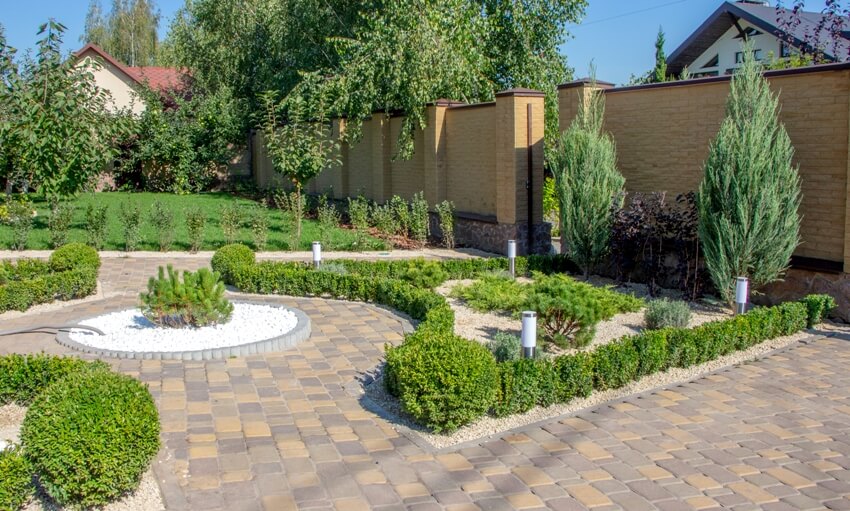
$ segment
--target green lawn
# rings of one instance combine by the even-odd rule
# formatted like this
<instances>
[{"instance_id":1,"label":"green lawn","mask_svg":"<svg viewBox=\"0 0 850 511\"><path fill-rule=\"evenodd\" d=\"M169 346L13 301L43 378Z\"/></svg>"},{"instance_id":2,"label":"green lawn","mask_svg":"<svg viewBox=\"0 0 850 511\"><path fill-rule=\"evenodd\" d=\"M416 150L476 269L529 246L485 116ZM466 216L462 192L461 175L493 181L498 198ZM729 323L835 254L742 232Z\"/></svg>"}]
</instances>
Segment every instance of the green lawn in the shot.
<instances>
[{"instance_id":1,"label":"green lawn","mask_svg":"<svg viewBox=\"0 0 850 511\"><path fill-rule=\"evenodd\" d=\"M187 251L189 246L184 212L190 209L203 211L207 219L202 250L214 250L226 243L218 221L220 208L225 204L234 203L247 208L256 204L250 200L235 197L226 193L207 193L191 195L178 195L159 193L141 193L105 192L82 195L72 201L75 206L74 219L69 236L69 242L85 242L86 236L84 223L86 206L91 202L108 205L108 218L107 237L104 250L124 250L124 244L119 214L120 204L130 198L140 205L142 212L142 241L139 246L140 250L158 250L156 233L149 220L151 205L157 198L175 212L175 235L172 250ZM353 230L336 228L322 246L326 250L383 250L388 247L384 241L363 235L363 244L357 245L358 236ZM269 213L269 229L267 250L290 250L288 242L292 228L291 223L280 210L270 209ZM28 249L49 249L49 233L47 225L49 210L47 203L42 200L34 200L38 213L28 243ZM309 250L313 240L321 241L318 222L306 219L302 225L302 235L298 250ZM8 225L0 225L0 249L11 249L12 231ZM239 235L239 242L253 246L252 236L246 217Z\"/></svg>"}]
</instances>

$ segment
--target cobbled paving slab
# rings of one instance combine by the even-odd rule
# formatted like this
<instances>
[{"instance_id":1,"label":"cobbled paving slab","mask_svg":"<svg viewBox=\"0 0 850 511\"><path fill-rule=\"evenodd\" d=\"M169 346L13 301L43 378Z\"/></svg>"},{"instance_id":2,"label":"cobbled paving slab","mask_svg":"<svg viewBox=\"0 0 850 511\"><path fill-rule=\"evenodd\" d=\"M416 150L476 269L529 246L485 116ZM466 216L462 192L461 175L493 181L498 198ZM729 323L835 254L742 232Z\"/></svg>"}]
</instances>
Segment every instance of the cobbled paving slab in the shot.
<instances>
[{"instance_id":1,"label":"cobbled paving slab","mask_svg":"<svg viewBox=\"0 0 850 511\"><path fill-rule=\"evenodd\" d=\"M427 452L360 405L356 381L380 362L385 344L401 342L403 321L371 305L331 301L269 297L268 302L295 305L310 316L315 330L310 341L285 352L206 362L112 360L118 369L148 383L161 412L164 446L155 467L167 508L199 510L374 509L450 510L553 509L850 509L850 336L827 337L681 385L624 400L454 451ZM105 261L100 276L109 299L49 312L51 321L67 320L131 306L160 261L119 259ZM45 334L0 338L0 353L33 352L69 353ZM3 322L3 328L21 327L45 318L34 315ZM196 269L208 262L182 259L174 262L176 269Z\"/></svg>"}]
</instances>

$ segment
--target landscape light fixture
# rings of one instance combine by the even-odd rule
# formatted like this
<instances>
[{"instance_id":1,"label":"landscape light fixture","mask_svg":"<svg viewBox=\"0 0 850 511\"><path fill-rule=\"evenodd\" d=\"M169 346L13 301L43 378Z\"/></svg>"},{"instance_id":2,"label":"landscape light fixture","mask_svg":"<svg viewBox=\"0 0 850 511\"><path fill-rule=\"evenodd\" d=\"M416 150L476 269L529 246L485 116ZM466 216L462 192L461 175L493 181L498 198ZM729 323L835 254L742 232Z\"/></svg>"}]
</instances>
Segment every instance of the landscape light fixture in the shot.
<instances>
[{"instance_id":1,"label":"landscape light fixture","mask_svg":"<svg viewBox=\"0 0 850 511\"><path fill-rule=\"evenodd\" d=\"M507 252L509 263L509 271L512 278L516 277L515 273L516 251L516 240L508 240L508 245Z\"/></svg>"},{"instance_id":2,"label":"landscape light fixture","mask_svg":"<svg viewBox=\"0 0 850 511\"><path fill-rule=\"evenodd\" d=\"M312 256L313 264L314 268L319 268L321 264L322 250L321 243L317 241L312 241Z\"/></svg>"},{"instance_id":3,"label":"landscape light fixture","mask_svg":"<svg viewBox=\"0 0 850 511\"><path fill-rule=\"evenodd\" d=\"M522 314L522 327L521 336L522 354L523 358L534 359L537 341L537 315L535 311L524 311Z\"/></svg>"},{"instance_id":4,"label":"landscape light fixture","mask_svg":"<svg viewBox=\"0 0 850 511\"><path fill-rule=\"evenodd\" d=\"M735 310L736 314L741 314L745 313L747 309L749 284L747 277L737 277L736 280L735 303Z\"/></svg>"}]
</instances>

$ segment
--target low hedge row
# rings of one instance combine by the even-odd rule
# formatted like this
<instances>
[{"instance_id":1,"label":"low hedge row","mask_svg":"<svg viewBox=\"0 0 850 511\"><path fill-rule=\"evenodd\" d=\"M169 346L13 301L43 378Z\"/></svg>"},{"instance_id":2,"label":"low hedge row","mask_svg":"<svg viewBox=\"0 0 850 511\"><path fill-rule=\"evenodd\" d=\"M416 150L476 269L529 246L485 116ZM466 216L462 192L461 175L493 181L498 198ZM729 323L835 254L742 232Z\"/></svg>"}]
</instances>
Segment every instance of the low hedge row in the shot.
<instances>
[{"instance_id":1,"label":"low hedge row","mask_svg":"<svg viewBox=\"0 0 850 511\"><path fill-rule=\"evenodd\" d=\"M16 510L28 500L33 490L31 483L33 474L37 475L40 485L58 504L75 508L99 507L136 488L144 472L159 448L159 418L154 402L146 386L133 378L110 371L106 364L44 355L11 355L0 358L0 404L15 402L29 407L21 430L21 449L0 453L0 509Z\"/></svg>"},{"instance_id":2,"label":"low hedge row","mask_svg":"<svg viewBox=\"0 0 850 511\"><path fill-rule=\"evenodd\" d=\"M601 346L594 351L537 360L514 360L498 364L486 348L477 343L454 336L454 314L444 298L432 290L418 288L400 279L413 263L406 261L370 262L354 261L334 261L345 266L348 274L311 271L303 264L266 262L238 265L231 269L231 284L246 292L300 296L327 296L342 299L382 303L403 312L420 321L416 332L407 336L400 346L388 347L383 378L388 391L399 398L403 408L422 424L438 432L454 430L488 413L498 416L524 412L536 405L546 406L588 396L592 391L618 388L644 376L673 367L687 367L702 363L775 337L795 333L824 318L834 304L829 296L819 295L769 308L758 308L730 319L706 324L692 329L674 328L648 331ZM505 269L506 259L446 260L440 263L449 279L470 278ZM568 263L558 257L521 257L518 272L540 271L544 273L562 270Z\"/></svg>"},{"instance_id":3,"label":"low hedge row","mask_svg":"<svg viewBox=\"0 0 850 511\"><path fill-rule=\"evenodd\" d=\"M0 265L0 314L10 310L25 311L35 305L60 300L68 300L87 296L95 292L100 261L98 254L93 248L80 244L68 244L54 251L47 262L27 259L23 259L16 262L3 261Z\"/></svg>"}]
</instances>

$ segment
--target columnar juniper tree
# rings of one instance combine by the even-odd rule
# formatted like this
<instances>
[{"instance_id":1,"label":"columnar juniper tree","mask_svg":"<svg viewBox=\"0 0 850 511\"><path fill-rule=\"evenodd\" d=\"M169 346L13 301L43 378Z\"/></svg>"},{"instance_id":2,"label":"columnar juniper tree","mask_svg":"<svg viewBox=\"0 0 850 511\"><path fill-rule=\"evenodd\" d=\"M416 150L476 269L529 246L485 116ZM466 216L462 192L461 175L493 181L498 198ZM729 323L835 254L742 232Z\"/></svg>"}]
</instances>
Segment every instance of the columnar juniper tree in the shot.
<instances>
[{"instance_id":1,"label":"columnar juniper tree","mask_svg":"<svg viewBox=\"0 0 850 511\"><path fill-rule=\"evenodd\" d=\"M792 253L800 242L798 209L801 195L797 168L792 165L793 148L785 128L778 120L778 97L772 93L767 82L761 75L762 67L753 57L751 46L745 46L743 65L733 77L724 120L704 165L704 177L698 193L699 231L707 267L715 286L723 298L731 303L734 295L734 277L747 276L755 287L778 280L787 267Z\"/></svg>"},{"instance_id":2,"label":"columnar juniper tree","mask_svg":"<svg viewBox=\"0 0 850 511\"><path fill-rule=\"evenodd\" d=\"M623 194L624 178L617 169L615 144L611 136L603 130L604 96L594 87L589 96L580 98L578 114L567 130L563 132L552 155L552 168L555 176L560 209L562 251L581 267L586 278L593 266L599 262L608 250L612 218L612 207L621 205Z\"/></svg>"}]
</instances>

